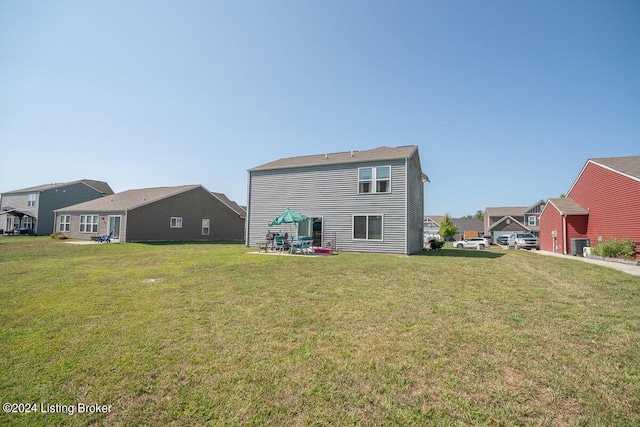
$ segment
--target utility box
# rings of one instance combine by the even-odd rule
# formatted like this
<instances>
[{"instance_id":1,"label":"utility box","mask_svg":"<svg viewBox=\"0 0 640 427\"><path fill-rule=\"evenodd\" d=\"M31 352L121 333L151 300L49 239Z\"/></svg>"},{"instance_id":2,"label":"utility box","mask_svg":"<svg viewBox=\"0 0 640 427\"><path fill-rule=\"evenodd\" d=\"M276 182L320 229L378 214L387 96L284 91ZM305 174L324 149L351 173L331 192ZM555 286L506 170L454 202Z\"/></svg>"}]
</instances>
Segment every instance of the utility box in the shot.
<instances>
[{"instance_id":1,"label":"utility box","mask_svg":"<svg viewBox=\"0 0 640 427\"><path fill-rule=\"evenodd\" d=\"M571 254L574 255L583 255L583 252L584 254L583 248L588 247L590 247L590 239L586 238L572 238L571 241Z\"/></svg>"}]
</instances>

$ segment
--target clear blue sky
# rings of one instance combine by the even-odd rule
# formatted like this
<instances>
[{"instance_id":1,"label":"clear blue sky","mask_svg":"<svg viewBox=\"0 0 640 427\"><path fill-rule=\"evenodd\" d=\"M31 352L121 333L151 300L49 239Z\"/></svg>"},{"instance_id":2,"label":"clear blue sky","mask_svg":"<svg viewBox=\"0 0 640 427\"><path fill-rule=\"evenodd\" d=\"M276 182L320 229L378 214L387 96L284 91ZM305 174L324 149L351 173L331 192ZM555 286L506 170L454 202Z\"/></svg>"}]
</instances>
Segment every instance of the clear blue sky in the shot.
<instances>
[{"instance_id":1,"label":"clear blue sky","mask_svg":"<svg viewBox=\"0 0 640 427\"><path fill-rule=\"evenodd\" d=\"M0 192L46 183L90 178L107 181L115 191L155 186L199 184L246 204L247 169L282 157L393 146L419 145L423 170L432 180L425 187L425 213L461 216L491 206L526 206L567 191L588 158L640 155L640 1L324 1L0 1Z\"/></svg>"}]
</instances>

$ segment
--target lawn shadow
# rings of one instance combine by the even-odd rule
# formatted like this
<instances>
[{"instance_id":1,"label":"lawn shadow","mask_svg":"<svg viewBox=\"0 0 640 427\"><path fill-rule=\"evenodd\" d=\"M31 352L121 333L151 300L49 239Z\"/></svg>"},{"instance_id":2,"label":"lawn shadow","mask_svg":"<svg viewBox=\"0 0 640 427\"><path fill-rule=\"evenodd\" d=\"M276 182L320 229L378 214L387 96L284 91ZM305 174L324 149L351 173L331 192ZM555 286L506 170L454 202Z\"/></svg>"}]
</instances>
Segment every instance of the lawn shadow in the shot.
<instances>
[{"instance_id":1,"label":"lawn shadow","mask_svg":"<svg viewBox=\"0 0 640 427\"><path fill-rule=\"evenodd\" d=\"M496 252L490 250L462 249L445 248L438 250L424 250L419 253L413 254L413 256L438 257L467 258L473 258L496 259L504 256L504 253Z\"/></svg>"}]
</instances>

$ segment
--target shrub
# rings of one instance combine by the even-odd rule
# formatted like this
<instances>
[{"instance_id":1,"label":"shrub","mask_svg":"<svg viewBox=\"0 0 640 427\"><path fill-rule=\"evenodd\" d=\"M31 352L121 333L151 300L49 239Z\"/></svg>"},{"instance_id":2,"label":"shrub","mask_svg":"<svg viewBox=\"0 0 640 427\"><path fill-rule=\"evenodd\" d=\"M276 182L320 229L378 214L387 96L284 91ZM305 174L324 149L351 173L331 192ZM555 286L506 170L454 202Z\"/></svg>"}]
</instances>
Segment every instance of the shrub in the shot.
<instances>
[{"instance_id":1,"label":"shrub","mask_svg":"<svg viewBox=\"0 0 640 427\"><path fill-rule=\"evenodd\" d=\"M439 241L435 239L430 239L432 240L429 240L427 247L431 249L438 250L440 250L444 245L444 241Z\"/></svg>"},{"instance_id":2,"label":"shrub","mask_svg":"<svg viewBox=\"0 0 640 427\"><path fill-rule=\"evenodd\" d=\"M630 259L634 259L635 255L635 246L633 242L627 239L620 241L613 239L601 243L592 250L592 253L599 256L606 257Z\"/></svg>"},{"instance_id":3,"label":"shrub","mask_svg":"<svg viewBox=\"0 0 640 427\"><path fill-rule=\"evenodd\" d=\"M57 232L50 235L50 238L54 239L58 239L63 240L69 239L69 236L65 234Z\"/></svg>"}]
</instances>

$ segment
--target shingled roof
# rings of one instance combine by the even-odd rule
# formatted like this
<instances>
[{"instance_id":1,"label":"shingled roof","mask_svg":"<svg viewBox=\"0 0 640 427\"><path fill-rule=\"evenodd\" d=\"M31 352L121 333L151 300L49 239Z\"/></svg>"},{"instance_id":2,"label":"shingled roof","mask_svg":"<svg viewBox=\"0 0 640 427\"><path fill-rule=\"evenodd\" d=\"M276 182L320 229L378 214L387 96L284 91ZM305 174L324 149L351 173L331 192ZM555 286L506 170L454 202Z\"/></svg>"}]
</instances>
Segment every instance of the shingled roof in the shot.
<instances>
[{"instance_id":1,"label":"shingled roof","mask_svg":"<svg viewBox=\"0 0 640 427\"><path fill-rule=\"evenodd\" d=\"M58 183L53 183L30 187L17 190L10 191L2 194L27 193L31 193L49 190L63 187L79 183L83 183L95 189L101 193L105 195L115 194L114 193L110 186L106 182L94 180L86 179L81 180L68 182Z\"/></svg>"},{"instance_id":2,"label":"shingled roof","mask_svg":"<svg viewBox=\"0 0 640 427\"><path fill-rule=\"evenodd\" d=\"M588 215L589 211L581 206L571 198L552 198L547 201L550 203L563 215Z\"/></svg>"},{"instance_id":3,"label":"shingled roof","mask_svg":"<svg viewBox=\"0 0 640 427\"><path fill-rule=\"evenodd\" d=\"M601 158L590 159L590 161L609 168L634 178L640 180L640 156L629 156L625 157Z\"/></svg>"},{"instance_id":4,"label":"shingled roof","mask_svg":"<svg viewBox=\"0 0 640 427\"><path fill-rule=\"evenodd\" d=\"M388 147L384 146L375 149L360 151L351 151L285 158L277 160L249 169L249 171L257 171L322 165L356 163L356 162L386 160L403 159L411 157L418 147L416 146Z\"/></svg>"},{"instance_id":5,"label":"shingled roof","mask_svg":"<svg viewBox=\"0 0 640 427\"><path fill-rule=\"evenodd\" d=\"M147 188L130 190L63 208L56 210L56 212L66 211L81 212L96 212L100 211L105 212L122 211L139 207L198 187L200 185L185 185L183 186Z\"/></svg>"}]
</instances>

